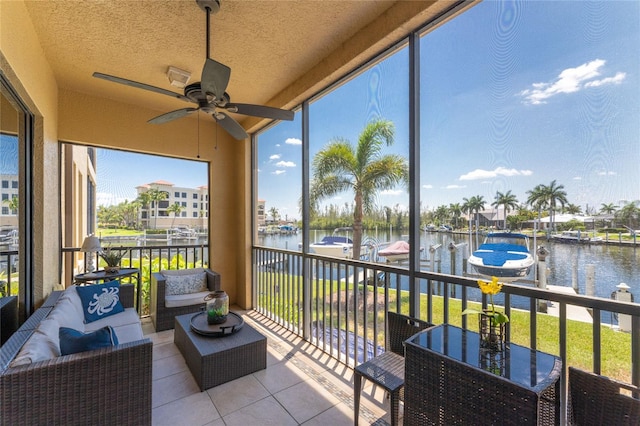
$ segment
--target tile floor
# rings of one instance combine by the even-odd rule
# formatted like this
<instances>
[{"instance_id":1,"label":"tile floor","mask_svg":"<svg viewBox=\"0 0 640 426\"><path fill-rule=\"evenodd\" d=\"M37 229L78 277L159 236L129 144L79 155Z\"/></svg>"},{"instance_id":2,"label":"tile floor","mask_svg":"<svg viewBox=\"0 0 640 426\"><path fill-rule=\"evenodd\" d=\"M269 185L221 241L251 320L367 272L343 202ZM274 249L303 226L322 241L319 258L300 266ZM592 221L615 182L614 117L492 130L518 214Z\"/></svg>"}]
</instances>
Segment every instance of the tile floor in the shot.
<instances>
[{"instance_id":1,"label":"tile floor","mask_svg":"<svg viewBox=\"0 0 640 426\"><path fill-rule=\"evenodd\" d=\"M215 426L248 425L353 425L353 370L254 311L233 310L242 314L246 322L267 336L267 368L252 374L201 392L198 387L177 347L173 344L173 330L155 333L149 318L142 321L145 334L154 342L153 357L153 376L152 411L153 425L179 425L183 424ZM384 425L391 421L388 414L389 402L382 390L365 381L361 399L360 424Z\"/></svg>"}]
</instances>

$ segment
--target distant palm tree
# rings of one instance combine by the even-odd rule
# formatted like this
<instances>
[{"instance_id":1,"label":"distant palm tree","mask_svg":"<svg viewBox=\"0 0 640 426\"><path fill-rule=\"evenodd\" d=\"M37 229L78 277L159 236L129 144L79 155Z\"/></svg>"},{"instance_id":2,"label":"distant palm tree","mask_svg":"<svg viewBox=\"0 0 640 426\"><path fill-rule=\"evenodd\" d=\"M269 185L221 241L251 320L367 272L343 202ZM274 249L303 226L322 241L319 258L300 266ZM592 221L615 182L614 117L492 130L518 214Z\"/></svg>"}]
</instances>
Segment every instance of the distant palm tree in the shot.
<instances>
[{"instance_id":1,"label":"distant palm tree","mask_svg":"<svg viewBox=\"0 0 640 426\"><path fill-rule=\"evenodd\" d=\"M276 223L279 217L279 212L277 208L275 207L271 207L269 210L270 213L272 217L274 223Z\"/></svg>"},{"instance_id":2,"label":"distant palm tree","mask_svg":"<svg viewBox=\"0 0 640 426\"><path fill-rule=\"evenodd\" d=\"M627 202L620 210L616 212L616 218L620 220L625 223L627 227L633 229L637 229L638 225L640 221L640 201L637 200L632 202Z\"/></svg>"},{"instance_id":3,"label":"distant palm tree","mask_svg":"<svg viewBox=\"0 0 640 426\"><path fill-rule=\"evenodd\" d=\"M494 201L491 205L497 208L500 206L504 206L504 224L503 228L506 229L507 227L507 215L510 210L518 207L518 201L516 196L509 190L504 194L497 190Z\"/></svg>"},{"instance_id":4,"label":"distant palm tree","mask_svg":"<svg viewBox=\"0 0 640 426\"><path fill-rule=\"evenodd\" d=\"M157 229L157 225L158 209L159 201L166 199L168 195L165 191L161 191L155 188L147 191L149 193L149 197L150 201L153 201L155 213L154 216L154 229Z\"/></svg>"},{"instance_id":5,"label":"distant palm tree","mask_svg":"<svg viewBox=\"0 0 640 426\"><path fill-rule=\"evenodd\" d=\"M537 185L533 190L527 191L528 196L527 203L539 210L543 208L548 208L550 221L549 228L551 229L555 229L554 221L556 208L558 203L563 207L568 203L567 196L563 185L556 185L556 180L553 180L549 186L543 185Z\"/></svg>"},{"instance_id":6,"label":"distant palm tree","mask_svg":"<svg viewBox=\"0 0 640 426\"><path fill-rule=\"evenodd\" d=\"M479 211L484 210L486 201L485 201L483 196L479 195L475 195L468 199L463 197L463 203L462 207L463 211L467 212L467 213L471 214L475 213L475 220L478 227L479 225Z\"/></svg>"},{"instance_id":7,"label":"distant palm tree","mask_svg":"<svg viewBox=\"0 0 640 426\"><path fill-rule=\"evenodd\" d=\"M458 229L458 221L462 214L462 208L460 204L458 203L451 203L449 206L449 211L454 221L454 227Z\"/></svg>"},{"instance_id":8,"label":"distant palm tree","mask_svg":"<svg viewBox=\"0 0 640 426\"><path fill-rule=\"evenodd\" d=\"M19 200L18 196L11 197L13 198L3 200L3 203L7 205L9 209L13 214L17 214L18 209L19 205Z\"/></svg>"},{"instance_id":9,"label":"distant palm tree","mask_svg":"<svg viewBox=\"0 0 640 426\"><path fill-rule=\"evenodd\" d=\"M142 209L148 209L151 202L151 193L148 191L144 192L143 192L138 195L137 200L139 202ZM147 221L147 225L149 222L149 213L147 213L148 214Z\"/></svg>"},{"instance_id":10,"label":"distant palm tree","mask_svg":"<svg viewBox=\"0 0 640 426\"><path fill-rule=\"evenodd\" d=\"M573 204L570 203L566 205L563 211L568 214L577 215L582 213L582 209L580 206Z\"/></svg>"},{"instance_id":11,"label":"distant palm tree","mask_svg":"<svg viewBox=\"0 0 640 426\"><path fill-rule=\"evenodd\" d=\"M320 200L351 190L354 194L353 225L353 257L357 260L360 256L360 248L362 240L362 224L363 212L372 213L378 191L392 189L401 182L408 182L409 167L406 159L398 155L382 154L383 145L391 146L394 141L394 124L390 121L379 119L369 123L359 136L357 145L353 147L349 141L339 138L331 141L313 158L313 177L310 190L310 204L315 212Z\"/></svg>"},{"instance_id":12,"label":"distant palm tree","mask_svg":"<svg viewBox=\"0 0 640 426\"><path fill-rule=\"evenodd\" d=\"M167 212L169 213L173 213L174 215L171 225L171 228L175 227L174 226L175 220L177 216L178 215L182 212L184 208L177 202L174 203L167 208Z\"/></svg>"},{"instance_id":13,"label":"distant palm tree","mask_svg":"<svg viewBox=\"0 0 640 426\"><path fill-rule=\"evenodd\" d=\"M609 204L602 203L600 208L600 212L604 214L612 214L620 207L618 206L617 206L612 203L607 203Z\"/></svg>"}]
</instances>

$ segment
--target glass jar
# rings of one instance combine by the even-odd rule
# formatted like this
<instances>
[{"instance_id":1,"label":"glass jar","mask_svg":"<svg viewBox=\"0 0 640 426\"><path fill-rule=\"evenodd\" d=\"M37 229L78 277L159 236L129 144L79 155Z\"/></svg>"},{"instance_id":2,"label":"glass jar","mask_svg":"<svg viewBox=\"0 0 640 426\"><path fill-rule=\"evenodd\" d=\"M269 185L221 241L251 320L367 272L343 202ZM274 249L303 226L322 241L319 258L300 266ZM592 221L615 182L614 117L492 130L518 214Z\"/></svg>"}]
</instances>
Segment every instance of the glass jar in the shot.
<instances>
[{"instance_id":1,"label":"glass jar","mask_svg":"<svg viewBox=\"0 0 640 426\"><path fill-rule=\"evenodd\" d=\"M220 290L209 294L205 297L207 321L208 324L220 324L226 321L229 310L229 298L225 291Z\"/></svg>"}]
</instances>

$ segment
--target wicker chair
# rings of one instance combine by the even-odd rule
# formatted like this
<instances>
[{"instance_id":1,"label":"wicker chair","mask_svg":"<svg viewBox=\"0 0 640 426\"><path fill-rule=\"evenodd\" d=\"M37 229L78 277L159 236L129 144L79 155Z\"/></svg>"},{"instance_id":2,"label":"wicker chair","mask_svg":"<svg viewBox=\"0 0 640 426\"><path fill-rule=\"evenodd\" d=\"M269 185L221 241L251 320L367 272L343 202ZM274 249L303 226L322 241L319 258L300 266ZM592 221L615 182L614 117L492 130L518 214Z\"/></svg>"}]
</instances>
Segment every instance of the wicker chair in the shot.
<instances>
[{"instance_id":1,"label":"wicker chair","mask_svg":"<svg viewBox=\"0 0 640 426\"><path fill-rule=\"evenodd\" d=\"M570 394L569 417L570 424L579 426L588 425L614 425L619 426L640 425L640 398L640 388L602 376L569 366L569 382ZM621 390L630 391L630 395L622 394Z\"/></svg>"},{"instance_id":2,"label":"wicker chair","mask_svg":"<svg viewBox=\"0 0 640 426\"><path fill-rule=\"evenodd\" d=\"M405 361L404 360L404 341L420 331L433 326L433 324L394 312L387 312L386 352L357 366L354 371L354 424L358 425L359 415L360 397L362 386L362 378L367 379L389 392L391 405L391 424L394 426L398 424L399 401L403 398Z\"/></svg>"},{"instance_id":3,"label":"wicker chair","mask_svg":"<svg viewBox=\"0 0 640 426\"><path fill-rule=\"evenodd\" d=\"M174 328L174 318L180 315L192 313L196 313L202 310L205 304L204 300L199 304L169 308L165 306L165 277L160 273L151 273L150 300L150 315L156 331L157 332ZM221 280L219 274L206 268L207 289L210 291L220 290Z\"/></svg>"}]
</instances>

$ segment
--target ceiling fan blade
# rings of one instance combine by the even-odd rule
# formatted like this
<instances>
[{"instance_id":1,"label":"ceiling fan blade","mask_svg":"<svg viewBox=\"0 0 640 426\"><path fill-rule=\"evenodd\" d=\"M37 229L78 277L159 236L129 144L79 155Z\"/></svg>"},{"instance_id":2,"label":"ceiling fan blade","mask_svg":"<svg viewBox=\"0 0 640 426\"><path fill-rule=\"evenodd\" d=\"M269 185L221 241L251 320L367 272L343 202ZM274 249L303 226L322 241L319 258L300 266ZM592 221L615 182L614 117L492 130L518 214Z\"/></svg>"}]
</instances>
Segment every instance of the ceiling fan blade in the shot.
<instances>
[{"instance_id":1,"label":"ceiling fan blade","mask_svg":"<svg viewBox=\"0 0 640 426\"><path fill-rule=\"evenodd\" d=\"M198 110L198 108L185 108L166 113L151 119L147 123L156 124L161 124L181 118L190 114Z\"/></svg>"},{"instance_id":2,"label":"ceiling fan blade","mask_svg":"<svg viewBox=\"0 0 640 426\"><path fill-rule=\"evenodd\" d=\"M157 87L122 78L102 73L94 72L92 77L94 77L121 84L127 85L133 87L158 93L169 96L188 102L193 103L193 101L184 95L167 90Z\"/></svg>"},{"instance_id":3,"label":"ceiling fan blade","mask_svg":"<svg viewBox=\"0 0 640 426\"><path fill-rule=\"evenodd\" d=\"M294 117L294 113L292 111L271 107L258 105L234 103L225 105L225 109L231 112L247 115L266 118L282 120L292 121Z\"/></svg>"},{"instance_id":4,"label":"ceiling fan blade","mask_svg":"<svg viewBox=\"0 0 640 426\"><path fill-rule=\"evenodd\" d=\"M201 90L205 93L214 95L216 99L222 99L230 79L230 73L231 71L229 67L212 59L207 58L201 76Z\"/></svg>"},{"instance_id":5,"label":"ceiling fan blade","mask_svg":"<svg viewBox=\"0 0 640 426\"><path fill-rule=\"evenodd\" d=\"M229 116L225 114L220 112L216 112L213 116L214 118L220 125L225 130L233 137L238 140L248 139L248 135L244 129L239 123Z\"/></svg>"}]
</instances>

